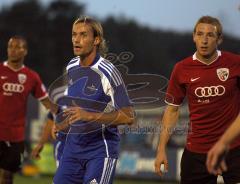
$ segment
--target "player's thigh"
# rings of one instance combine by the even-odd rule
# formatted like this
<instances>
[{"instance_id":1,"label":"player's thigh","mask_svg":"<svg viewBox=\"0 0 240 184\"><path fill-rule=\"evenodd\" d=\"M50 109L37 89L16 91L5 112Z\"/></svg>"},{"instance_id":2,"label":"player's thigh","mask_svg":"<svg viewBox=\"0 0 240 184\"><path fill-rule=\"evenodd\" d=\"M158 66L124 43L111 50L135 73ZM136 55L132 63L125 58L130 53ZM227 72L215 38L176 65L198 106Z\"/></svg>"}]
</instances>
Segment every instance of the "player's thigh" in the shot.
<instances>
[{"instance_id":1,"label":"player's thigh","mask_svg":"<svg viewBox=\"0 0 240 184\"><path fill-rule=\"evenodd\" d=\"M206 163L206 154L200 154L191 152L186 149L185 148L183 155L182 154L181 167L181 184L216 184L217 182L217 177L213 175L209 174L206 168L205 161Z\"/></svg>"},{"instance_id":2,"label":"player's thigh","mask_svg":"<svg viewBox=\"0 0 240 184\"><path fill-rule=\"evenodd\" d=\"M85 169L83 164L77 160L69 158L69 159L64 158L62 157L61 161L60 159L59 167L58 167L54 177L53 182L55 184L82 184L83 177L84 175Z\"/></svg>"},{"instance_id":3,"label":"player's thigh","mask_svg":"<svg viewBox=\"0 0 240 184\"><path fill-rule=\"evenodd\" d=\"M15 172L19 170L20 168L23 155L24 149L24 142L11 143L9 142L1 141L1 145L0 157L0 168L11 172Z\"/></svg>"},{"instance_id":4,"label":"player's thigh","mask_svg":"<svg viewBox=\"0 0 240 184\"><path fill-rule=\"evenodd\" d=\"M117 159L115 158L97 158L88 161L86 166L86 170L83 181L83 184L95 183L102 184L112 184L113 182L113 178L115 173L115 169L117 161Z\"/></svg>"},{"instance_id":5,"label":"player's thigh","mask_svg":"<svg viewBox=\"0 0 240 184\"><path fill-rule=\"evenodd\" d=\"M227 172L223 173L224 182L227 184L233 184L240 183L240 147L236 148L235 148L231 150L230 150L226 158L226 161L228 169Z\"/></svg>"}]
</instances>

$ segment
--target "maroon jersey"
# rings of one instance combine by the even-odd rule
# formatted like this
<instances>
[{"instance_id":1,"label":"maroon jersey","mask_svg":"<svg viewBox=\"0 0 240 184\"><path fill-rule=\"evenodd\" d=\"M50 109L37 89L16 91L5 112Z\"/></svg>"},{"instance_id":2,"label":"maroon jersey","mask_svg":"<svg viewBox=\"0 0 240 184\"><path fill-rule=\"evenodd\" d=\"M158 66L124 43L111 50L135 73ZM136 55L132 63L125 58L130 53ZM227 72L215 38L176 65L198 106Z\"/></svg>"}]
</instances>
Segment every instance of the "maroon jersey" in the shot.
<instances>
[{"instance_id":1,"label":"maroon jersey","mask_svg":"<svg viewBox=\"0 0 240 184\"><path fill-rule=\"evenodd\" d=\"M239 84L240 78L240 57L231 53L218 51L218 56L216 60L209 64L206 64L196 59L196 54L183 60L176 64L172 73L167 92L166 99L166 104L180 106L186 96L188 101L190 116L190 123L186 146L188 150L200 153L206 153L220 137L229 126L236 118L240 111L240 88ZM231 145L235 147L240 145L240 138Z\"/></svg>"},{"instance_id":2,"label":"maroon jersey","mask_svg":"<svg viewBox=\"0 0 240 184\"><path fill-rule=\"evenodd\" d=\"M24 140L24 133L26 113L27 100L30 93L36 98L40 100L45 98L47 95L45 88L38 74L35 72L24 66L18 70L14 70L9 67L6 62L2 63L4 64L0 63L0 109L1 107L0 114L0 141L9 141L16 142Z\"/></svg>"}]
</instances>

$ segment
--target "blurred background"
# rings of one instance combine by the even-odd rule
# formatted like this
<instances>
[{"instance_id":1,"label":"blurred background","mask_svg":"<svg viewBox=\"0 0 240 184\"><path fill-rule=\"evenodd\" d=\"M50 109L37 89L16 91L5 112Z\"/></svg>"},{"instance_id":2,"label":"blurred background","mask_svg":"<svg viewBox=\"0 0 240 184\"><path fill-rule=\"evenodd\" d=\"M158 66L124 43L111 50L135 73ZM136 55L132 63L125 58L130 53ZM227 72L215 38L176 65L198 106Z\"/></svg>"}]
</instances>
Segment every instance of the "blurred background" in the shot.
<instances>
[{"instance_id":1,"label":"blurred background","mask_svg":"<svg viewBox=\"0 0 240 184\"><path fill-rule=\"evenodd\" d=\"M184 58L191 55L195 52L195 47L192 41L192 30L198 18L204 15L215 16L221 20L224 31L224 41L219 49L226 50L236 53L240 53L240 0L210 0L199 1L195 0L173 0L169 1L159 0L101 0L0 0L0 60L4 61L7 57L6 48L9 37L16 34L25 36L29 45L29 52L24 63L39 73L43 81L47 87L62 74L64 68L73 56L71 40L71 31L73 20L82 15L92 16L102 23L105 37L108 43L110 56L116 66L123 63L129 74L151 74L166 79L166 84L175 63ZM149 183L156 181L160 183L177 182L179 178L179 166L181 154L185 143L185 136L188 126L188 108L184 104L181 110L181 118L169 143L168 156L170 167L169 171L162 179L154 174L154 160L159 134L159 125L164 106L161 102L157 107L137 110L137 123L132 127L121 127L120 131L122 136L121 151L117 168L116 183L142 183ZM14 183L51 183L51 179L55 171L51 142L44 148L41 161L32 161L28 156L34 143L38 140L41 133L41 128L45 120L47 112L31 97L28 106L28 118L26 135L27 145L23 170L16 179ZM157 88L164 92L166 85ZM124 56L129 55L127 63Z\"/></svg>"}]
</instances>

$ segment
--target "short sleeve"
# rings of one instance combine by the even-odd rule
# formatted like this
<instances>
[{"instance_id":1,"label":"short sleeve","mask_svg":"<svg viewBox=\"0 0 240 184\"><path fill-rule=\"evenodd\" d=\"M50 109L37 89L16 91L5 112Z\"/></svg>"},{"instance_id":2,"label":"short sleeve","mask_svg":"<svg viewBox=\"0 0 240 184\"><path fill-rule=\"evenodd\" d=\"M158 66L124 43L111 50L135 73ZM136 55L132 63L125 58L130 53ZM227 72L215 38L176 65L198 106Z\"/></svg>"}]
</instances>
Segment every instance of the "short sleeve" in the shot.
<instances>
[{"instance_id":1,"label":"short sleeve","mask_svg":"<svg viewBox=\"0 0 240 184\"><path fill-rule=\"evenodd\" d=\"M121 76L120 72L112 65L111 66L111 72L107 71L100 67L100 69L104 74L103 78L102 76L102 81L103 89L106 95L110 96L111 98L112 103L115 109L119 109L125 107L132 106L132 104L129 98L126 87Z\"/></svg>"},{"instance_id":2,"label":"short sleeve","mask_svg":"<svg viewBox=\"0 0 240 184\"><path fill-rule=\"evenodd\" d=\"M125 107L132 106L132 103L131 103L125 86L123 82L121 85L117 86L110 86L109 92L109 96L110 95L113 102L115 108L118 109Z\"/></svg>"},{"instance_id":3,"label":"short sleeve","mask_svg":"<svg viewBox=\"0 0 240 184\"><path fill-rule=\"evenodd\" d=\"M167 92L165 98L165 102L170 105L173 105L178 106L182 104L183 100L184 99L186 94L186 90L184 85L185 84L181 83L180 76L180 69L178 64L176 64L171 75L168 85Z\"/></svg>"}]
</instances>

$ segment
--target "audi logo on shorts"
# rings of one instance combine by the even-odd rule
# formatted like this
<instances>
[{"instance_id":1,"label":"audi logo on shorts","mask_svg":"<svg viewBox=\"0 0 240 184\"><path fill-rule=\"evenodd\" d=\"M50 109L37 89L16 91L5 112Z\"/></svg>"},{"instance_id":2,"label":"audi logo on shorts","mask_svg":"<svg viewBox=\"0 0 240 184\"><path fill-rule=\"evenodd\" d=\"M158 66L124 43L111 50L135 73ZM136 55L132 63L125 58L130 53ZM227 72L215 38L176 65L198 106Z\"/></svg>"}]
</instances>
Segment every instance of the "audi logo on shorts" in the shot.
<instances>
[{"instance_id":1,"label":"audi logo on shorts","mask_svg":"<svg viewBox=\"0 0 240 184\"><path fill-rule=\"evenodd\" d=\"M3 86L3 90L6 92L13 92L20 93L24 91L24 86L22 84L12 83L4 83Z\"/></svg>"},{"instance_id":2,"label":"audi logo on shorts","mask_svg":"<svg viewBox=\"0 0 240 184\"><path fill-rule=\"evenodd\" d=\"M199 87L195 89L195 95L198 97L209 97L222 96L225 92L225 87L221 85L217 85L219 86L213 86Z\"/></svg>"}]
</instances>

